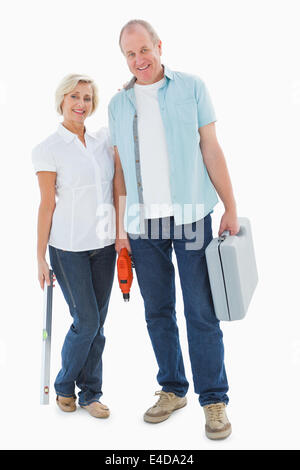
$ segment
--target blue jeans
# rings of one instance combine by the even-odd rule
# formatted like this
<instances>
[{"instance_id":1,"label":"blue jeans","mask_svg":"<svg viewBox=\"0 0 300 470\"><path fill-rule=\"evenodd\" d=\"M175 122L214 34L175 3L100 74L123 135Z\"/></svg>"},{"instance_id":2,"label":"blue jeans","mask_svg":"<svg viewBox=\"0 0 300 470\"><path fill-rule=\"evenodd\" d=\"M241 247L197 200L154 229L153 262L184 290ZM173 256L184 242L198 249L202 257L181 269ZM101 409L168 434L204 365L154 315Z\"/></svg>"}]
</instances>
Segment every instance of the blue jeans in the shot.
<instances>
[{"instance_id":1,"label":"blue jeans","mask_svg":"<svg viewBox=\"0 0 300 470\"><path fill-rule=\"evenodd\" d=\"M55 380L55 388L57 395L68 397L75 396L75 383L80 390L79 394L79 405L86 405L99 400L102 394L102 355L105 343L103 327L107 313L114 275L116 253L114 244L100 249L78 252L66 251L49 246L49 254L52 267L69 308L73 322L66 336L62 350L62 367Z\"/></svg>"},{"instance_id":2,"label":"blue jeans","mask_svg":"<svg viewBox=\"0 0 300 470\"><path fill-rule=\"evenodd\" d=\"M185 396L189 386L185 373L177 325L175 307L175 274L172 259L172 246L176 255L184 304L184 312L186 320L189 350L195 392L199 395L200 406L220 402L228 403L228 386L224 362L224 356L223 335L215 315L208 275L205 253L205 249L212 239L211 217L209 213L203 220L187 225L175 226L173 217L169 218L169 227L165 230L163 224L166 219L155 219L158 224L155 236L151 224L151 220L146 221L146 228L149 236L138 236L130 234L130 243L138 282L144 302L147 327L159 368L157 379L163 391L172 392L179 396ZM198 246L192 246L191 231L195 232L194 240L202 238L202 243L197 242ZM190 228L190 233L186 236L186 228ZM186 249L186 242L190 243L190 249Z\"/></svg>"}]
</instances>

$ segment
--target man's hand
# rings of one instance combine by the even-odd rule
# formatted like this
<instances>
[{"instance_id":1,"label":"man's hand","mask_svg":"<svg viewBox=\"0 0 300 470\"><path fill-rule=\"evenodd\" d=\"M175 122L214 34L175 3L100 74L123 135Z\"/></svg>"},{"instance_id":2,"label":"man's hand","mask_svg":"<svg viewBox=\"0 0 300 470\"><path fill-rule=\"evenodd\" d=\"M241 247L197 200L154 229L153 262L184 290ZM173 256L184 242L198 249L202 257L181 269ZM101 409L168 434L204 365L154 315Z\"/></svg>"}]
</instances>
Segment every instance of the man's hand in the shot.
<instances>
[{"instance_id":1,"label":"man's hand","mask_svg":"<svg viewBox=\"0 0 300 470\"><path fill-rule=\"evenodd\" d=\"M219 236L226 230L230 231L230 235L235 235L239 232L240 228L238 221L237 214L235 210L226 210L221 219L218 235Z\"/></svg>"}]
</instances>

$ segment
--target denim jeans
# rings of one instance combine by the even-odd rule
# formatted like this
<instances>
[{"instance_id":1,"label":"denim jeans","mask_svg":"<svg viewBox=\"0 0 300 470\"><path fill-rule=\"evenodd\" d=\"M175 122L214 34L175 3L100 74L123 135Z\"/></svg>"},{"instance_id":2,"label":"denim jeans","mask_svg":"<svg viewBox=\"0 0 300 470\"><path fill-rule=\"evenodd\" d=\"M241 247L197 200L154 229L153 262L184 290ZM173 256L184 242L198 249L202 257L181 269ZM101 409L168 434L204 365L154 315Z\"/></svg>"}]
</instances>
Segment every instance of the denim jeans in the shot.
<instances>
[{"instance_id":1,"label":"denim jeans","mask_svg":"<svg viewBox=\"0 0 300 470\"><path fill-rule=\"evenodd\" d=\"M114 244L95 250L76 252L66 251L49 246L49 254L52 267L69 308L73 321L65 339L62 350L62 367L55 380L55 388L57 395L68 397L75 396L75 384L80 389L79 396L79 405L86 405L99 400L102 394L102 355L105 343L105 339L103 327L107 313L110 296L113 282L116 256Z\"/></svg>"},{"instance_id":2,"label":"denim jeans","mask_svg":"<svg viewBox=\"0 0 300 470\"><path fill-rule=\"evenodd\" d=\"M154 237L152 221L147 219L145 227L148 232L148 236L129 235L133 258L135 265L137 279L144 302L147 327L159 368L157 379L163 391L172 392L179 396L185 396L189 385L186 378L176 319L175 304L175 274L172 259L172 247L176 255L183 298L188 340L189 351L195 392L199 395L199 401L201 406L213 403L222 402L227 404L229 400L227 394L228 386L224 362L224 356L223 335L215 315L208 275L205 253L205 249L212 239L211 217L209 213L203 220L187 225L175 226L173 217L169 218L169 231L164 229L165 219L157 219L158 228ZM190 228L190 234L186 235L186 228ZM190 239L192 230L194 234L194 239ZM192 241L198 241L193 247ZM186 241L190 244L187 250ZM202 243L198 242L202 236Z\"/></svg>"}]
</instances>

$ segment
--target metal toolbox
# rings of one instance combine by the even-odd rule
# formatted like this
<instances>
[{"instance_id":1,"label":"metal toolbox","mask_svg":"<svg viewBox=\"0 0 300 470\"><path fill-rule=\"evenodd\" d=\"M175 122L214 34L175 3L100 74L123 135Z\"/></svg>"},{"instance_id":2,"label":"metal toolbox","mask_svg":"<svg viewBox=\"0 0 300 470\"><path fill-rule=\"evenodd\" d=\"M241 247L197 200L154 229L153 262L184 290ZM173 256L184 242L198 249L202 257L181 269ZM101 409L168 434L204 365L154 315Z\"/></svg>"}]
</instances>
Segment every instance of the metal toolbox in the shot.
<instances>
[{"instance_id":1,"label":"metal toolbox","mask_svg":"<svg viewBox=\"0 0 300 470\"><path fill-rule=\"evenodd\" d=\"M216 316L219 320L228 321L238 320L244 318L248 309L249 305L258 282L258 276L253 243L250 222L248 218L240 217L238 219L240 227L238 234L231 236L229 231L224 231L220 237L213 239L207 247L205 251L211 289Z\"/></svg>"}]
</instances>

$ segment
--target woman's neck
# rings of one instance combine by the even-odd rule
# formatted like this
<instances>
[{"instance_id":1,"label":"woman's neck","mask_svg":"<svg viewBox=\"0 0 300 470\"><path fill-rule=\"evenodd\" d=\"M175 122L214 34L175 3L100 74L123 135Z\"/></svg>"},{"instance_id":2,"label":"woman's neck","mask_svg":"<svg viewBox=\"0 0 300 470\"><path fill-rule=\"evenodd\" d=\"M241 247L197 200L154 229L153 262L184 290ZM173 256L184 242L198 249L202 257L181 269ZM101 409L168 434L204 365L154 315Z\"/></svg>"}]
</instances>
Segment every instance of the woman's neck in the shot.
<instances>
[{"instance_id":1,"label":"woman's neck","mask_svg":"<svg viewBox=\"0 0 300 470\"><path fill-rule=\"evenodd\" d=\"M84 124L82 123L74 123L71 121L65 121L65 119L62 123L62 124L66 129L75 134L79 137L82 138L84 137L85 129Z\"/></svg>"}]
</instances>

